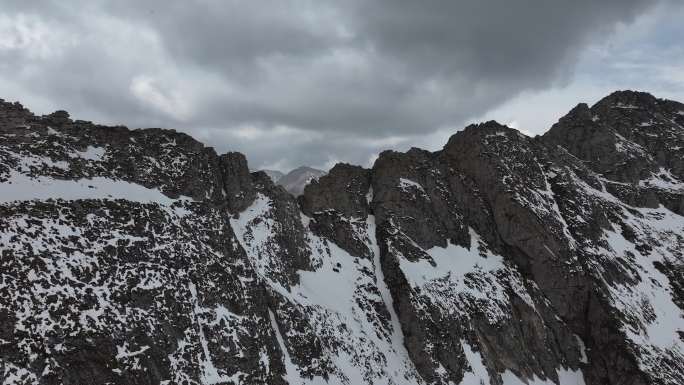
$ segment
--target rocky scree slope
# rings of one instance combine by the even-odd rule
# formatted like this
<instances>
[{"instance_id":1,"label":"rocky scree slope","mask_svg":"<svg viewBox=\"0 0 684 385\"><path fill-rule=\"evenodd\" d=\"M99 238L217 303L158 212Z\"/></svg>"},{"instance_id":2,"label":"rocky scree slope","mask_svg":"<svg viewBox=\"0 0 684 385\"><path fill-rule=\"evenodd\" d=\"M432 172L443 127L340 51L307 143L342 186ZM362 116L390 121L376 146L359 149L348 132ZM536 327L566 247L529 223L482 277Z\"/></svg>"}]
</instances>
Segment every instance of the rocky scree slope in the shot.
<instances>
[{"instance_id":1,"label":"rocky scree slope","mask_svg":"<svg viewBox=\"0 0 684 385\"><path fill-rule=\"evenodd\" d=\"M616 92L591 107L580 104L541 137L531 138L495 122L470 126L454 135L441 151L383 152L371 170L340 163L294 198L262 172L250 173L243 155L235 153L219 155L186 135L169 130L105 127L71 119L64 111L37 117L18 104L0 103L0 374L4 384L553 384L684 384L684 183L684 105L635 92Z\"/></svg>"}]
</instances>

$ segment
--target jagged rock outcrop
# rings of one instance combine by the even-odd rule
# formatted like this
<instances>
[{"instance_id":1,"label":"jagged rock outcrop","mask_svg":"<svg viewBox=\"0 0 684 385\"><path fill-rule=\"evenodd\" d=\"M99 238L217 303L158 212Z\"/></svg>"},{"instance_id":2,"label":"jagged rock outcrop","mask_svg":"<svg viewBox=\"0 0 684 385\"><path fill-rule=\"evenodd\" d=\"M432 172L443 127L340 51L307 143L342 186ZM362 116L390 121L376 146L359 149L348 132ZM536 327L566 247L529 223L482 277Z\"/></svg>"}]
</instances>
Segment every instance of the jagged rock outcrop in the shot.
<instances>
[{"instance_id":1,"label":"jagged rock outcrop","mask_svg":"<svg viewBox=\"0 0 684 385\"><path fill-rule=\"evenodd\" d=\"M256 196L256 191L253 184L251 175L247 166L247 160L243 154L235 152L230 152L219 157L219 164L221 172L220 176L223 196L230 212L239 213L248 207L254 200Z\"/></svg>"},{"instance_id":2,"label":"jagged rock outcrop","mask_svg":"<svg viewBox=\"0 0 684 385\"><path fill-rule=\"evenodd\" d=\"M371 170L341 163L308 185L297 199L262 172L250 173L244 155L237 153L219 154L188 136L171 130L106 127L71 119L65 111L37 117L17 103L0 102L0 374L4 384L445 384L673 385L684 383L684 174L684 104L624 90L610 95L591 107L580 104L541 137L531 138L495 122L472 125L453 135L441 151L382 152Z\"/></svg>"},{"instance_id":3,"label":"jagged rock outcrop","mask_svg":"<svg viewBox=\"0 0 684 385\"><path fill-rule=\"evenodd\" d=\"M328 238L353 256L363 256L371 260L373 251L369 249L366 240L358 235L358 226L364 227L370 212L370 171L361 167L345 164L338 164L330 170L329 174L311 183L305 187L305 194L300 197L302 212L310 218L309 227L315 234Z\"/></svg>"},{"instance_id":4,"label":"jagged rock outcrop","mask_svg":"<svg viewBox=\"0 0 684 385\"><path fill-rule=\"evenodd\" d=\"M575 156L586 162L589 168L605 177L610 192L629 204L646 207L657 207L659 203L680 214L684 214L684 196L679 188L679 182L684 180L684 113L684 104L673 101L658 99L648 93L628 91L618 91L603 99L590 108L585 104L580 104L553 126L542 138L546 144L562 146Z\"/></svg>"}]
</instances>

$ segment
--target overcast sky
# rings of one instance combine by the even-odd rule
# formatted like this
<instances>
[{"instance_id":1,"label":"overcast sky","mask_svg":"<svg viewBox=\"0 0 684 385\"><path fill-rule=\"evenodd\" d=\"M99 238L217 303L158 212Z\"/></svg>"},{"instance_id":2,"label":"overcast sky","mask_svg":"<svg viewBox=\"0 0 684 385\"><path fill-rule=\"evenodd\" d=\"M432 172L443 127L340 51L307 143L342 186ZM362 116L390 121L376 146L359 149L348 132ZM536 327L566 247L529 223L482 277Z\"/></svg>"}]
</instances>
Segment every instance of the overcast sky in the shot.
<instances>
[{"instance_id":1,"label":"overcast sky","mask_svg":"<svg viewBox=\"0 0 684 385\"><path fill-rule=\"evenodd\" d=\"M251 167L287 170L303 164L326 169L339 160L369 166L379 151L390 148L404 150L413 146L440 149L450 135L471 122L494 119L533 135L542 133L578 102L592 103L616 89L640 89L661 97L684 100L684 0L529 0L507 1L368 0L152 1L124 0L45 1L3 0L0 6L0 98L19 101L38 114L67 109L74 118L135 127L166 127L186 132L220 151L241 151L247 155Z\"/></svg>"}]
</instances>

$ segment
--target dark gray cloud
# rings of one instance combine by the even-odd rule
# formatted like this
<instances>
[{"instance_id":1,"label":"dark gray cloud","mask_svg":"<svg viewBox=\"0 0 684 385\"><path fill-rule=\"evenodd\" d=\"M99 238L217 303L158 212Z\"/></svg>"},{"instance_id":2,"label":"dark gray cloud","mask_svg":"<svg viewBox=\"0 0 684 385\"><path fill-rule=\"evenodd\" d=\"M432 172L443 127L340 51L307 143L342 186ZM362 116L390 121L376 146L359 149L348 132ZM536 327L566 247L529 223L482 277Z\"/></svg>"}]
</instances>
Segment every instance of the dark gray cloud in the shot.
<instances>
[{"instance_id":1,"label":"dark gray cloud","mask_svg":"<svg viewBox=\"0 0 684 385\"><path fill-rule=\"evenodd\" d=\"M116 1L32 2L8 0L0 11L0 87L8 92L1 97L18 99L43 113L61 107L78 117L134 126L163 126L184 130L223 150L233 149L246 152L253 167L267 166L287 168L301 164L322 165L338 160L364 164L380 149L421 144L447 127L457 127L525 91L545 89L571 80L579 52L648 10L667 1L646 0L564 1L522 0L514 3L490 0L466 1L350 0L346 1L304 0L230 1Z\"/></svg>"}]
</instances>

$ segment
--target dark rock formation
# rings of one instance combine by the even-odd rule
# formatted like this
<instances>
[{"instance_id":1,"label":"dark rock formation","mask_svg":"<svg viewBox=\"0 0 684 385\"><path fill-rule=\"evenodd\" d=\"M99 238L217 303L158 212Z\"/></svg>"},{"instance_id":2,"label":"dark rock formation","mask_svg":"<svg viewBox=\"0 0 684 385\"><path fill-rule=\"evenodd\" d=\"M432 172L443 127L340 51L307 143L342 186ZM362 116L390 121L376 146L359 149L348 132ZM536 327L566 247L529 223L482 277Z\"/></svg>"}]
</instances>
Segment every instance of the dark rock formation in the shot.
<instances>
[{"instance_id":1,"label":"dark rock formation","mask_svg":"<svg viewBox=\"0 0 684 385\"><path fill-rule=\"evenodd\" d=\"M300 197L302 212L310 218L309 228L316 234L328 238L353 256L363 256L371 260L373 251L368 248L367 240L358 238L359 231L366 232L366 223L369 213L370 172L362 167L345 164L338 164L332 168L328 174L306 186L304 195Z\"/></svg>"},{"instance_id":2,"label":"dark rock formation","mask_svg":"<svg viewBox=\"0 0 684 385\"><path fill-rule=\"evenodd\" d=\"M445 384L676 385L684 383L684 139L684 105L628 90L612 94L591 107L580 104L541 137L531 138L493 121L470 126L452 136L441 151L382 152L371 170L339 163L296 198L262 172L250 173L244 155L237 153L219 154L188 136L171 130L106 127L70 118L64 110L38 117L17 103L0 102L0 374L4 384Z\"/></svg>"}]
</instances>

